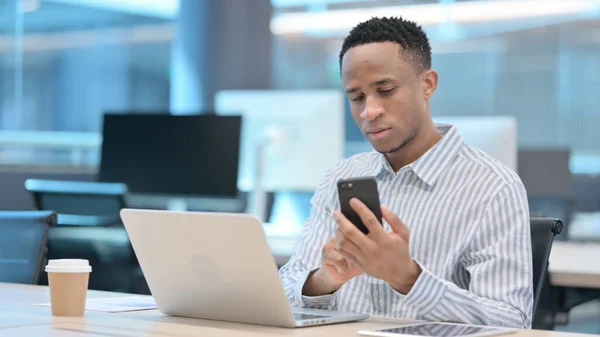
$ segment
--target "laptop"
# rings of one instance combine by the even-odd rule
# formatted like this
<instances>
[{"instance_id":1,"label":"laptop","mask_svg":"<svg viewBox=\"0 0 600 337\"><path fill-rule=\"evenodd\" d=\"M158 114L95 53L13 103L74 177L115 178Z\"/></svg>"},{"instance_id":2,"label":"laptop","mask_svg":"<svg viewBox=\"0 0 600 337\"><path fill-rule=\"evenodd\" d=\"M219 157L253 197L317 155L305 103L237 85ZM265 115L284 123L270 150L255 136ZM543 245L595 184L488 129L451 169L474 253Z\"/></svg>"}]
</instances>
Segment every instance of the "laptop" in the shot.
<instances>
[{"instance_id":1,"label":"laptop","mask_svg":"<svg viewBox=\"0 0 600 337\"><path fill-rule=\"evenodd\" d=\"M254 215L242 214L192 212L178 212L157 210L123 209L120 214L134 251L158 308L164 314L177 316L284 327L301 327L353 321L366 319L369 315L299 308L292 308L284 291L273 255L267 243L261 222Z\"/></svg>"}]
</instances>

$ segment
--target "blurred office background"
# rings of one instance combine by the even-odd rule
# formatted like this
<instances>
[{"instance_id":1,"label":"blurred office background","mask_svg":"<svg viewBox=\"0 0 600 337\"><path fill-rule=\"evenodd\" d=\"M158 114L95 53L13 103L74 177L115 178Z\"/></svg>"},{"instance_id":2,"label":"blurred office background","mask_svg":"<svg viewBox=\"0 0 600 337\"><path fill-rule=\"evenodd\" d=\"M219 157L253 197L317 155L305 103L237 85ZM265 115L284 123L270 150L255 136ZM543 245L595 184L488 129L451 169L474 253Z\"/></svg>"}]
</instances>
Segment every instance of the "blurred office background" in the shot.
<instances>
[{"instance_id":1,"label":"blurred office background","mask_svg":"<svg viewBox=\"0 0 600 337\"><path fill-rule=\"evenodd\" d=\"M239 195L214 200L200 191L175 206L166 199L124 196L130 206L208 210L252 211L256 181L246 182L242 176L255 178L257 144L248 142L266 137L273 143L300 128L306 137L294 136L267 156L273 167L266 169L265 196L259 206L266 208L264 221L275 224L271 233L297 233L308 215L312 193L321 174L311 173L292 182L283 179L291 166L284 163L293 149L305 161L293 166L304 172L317 161L336 160L370 149L350 115L344 98L339 73L338 55L343 37L354 24L373 15L402 15L420 22L431 39L434 68L440 73L440 83L432 102L434 118L477 121L489 129L488 138L472 133L473 144L514 157L512 163L527 186L532 214L562 218L568 228L559 240L600 241L600 94L600 0L516 0L512 1L422 0L1 0L0 5L0 205L0 210L26 210L39 207L32 188L25 189L26 179L96 182L102 159L104 114L147 115L239 114L243 116L240 148ZM82 251L90 250L89 237L113 243L92 243L98 264L120 256L114 242L127 242L122 232L103 231L86 234L82 218L57 227L53 236L57 254L72 254L73 243L59 245L60 240L79 240ZM271 119L287 126L260 136ZM188 154L207 161L213 158L190 148ZM332 139L322 148L314 148L309 139L323 140ZM324 135L319 126L329 123L339 126ZM514 131L515 147L500 138ZM133 290L112 279L117 285L107 290ZM512 121L505 130L494 116ZM105 279L93 286L109 288ZM130 137L139 137L134 126ZM180 179L203 179L192 175Z\"/></svg>"}]
</instances>

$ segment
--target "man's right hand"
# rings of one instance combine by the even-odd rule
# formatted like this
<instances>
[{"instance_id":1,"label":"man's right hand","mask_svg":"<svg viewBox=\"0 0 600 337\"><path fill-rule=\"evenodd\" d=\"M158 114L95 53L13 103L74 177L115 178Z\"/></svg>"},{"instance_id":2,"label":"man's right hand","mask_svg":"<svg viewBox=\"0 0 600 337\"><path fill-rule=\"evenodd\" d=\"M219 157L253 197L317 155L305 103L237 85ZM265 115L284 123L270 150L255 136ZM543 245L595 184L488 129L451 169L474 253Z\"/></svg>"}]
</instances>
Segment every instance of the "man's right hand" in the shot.
<instances>
[{"instance_id":1,"label":"man's right hand","mask_svg":"<svg viewBox=\"0 0 600 337\"><path fill-rule=\"evenodd\" d=\"M336 237L327 242L322 249L322 266L316 271L309 276L304 285L302 293L306 296L318 296L330 294L334 292L351 279L362 274L364 272L345 259L337 250Z\"/></svg>"}]
</instances>

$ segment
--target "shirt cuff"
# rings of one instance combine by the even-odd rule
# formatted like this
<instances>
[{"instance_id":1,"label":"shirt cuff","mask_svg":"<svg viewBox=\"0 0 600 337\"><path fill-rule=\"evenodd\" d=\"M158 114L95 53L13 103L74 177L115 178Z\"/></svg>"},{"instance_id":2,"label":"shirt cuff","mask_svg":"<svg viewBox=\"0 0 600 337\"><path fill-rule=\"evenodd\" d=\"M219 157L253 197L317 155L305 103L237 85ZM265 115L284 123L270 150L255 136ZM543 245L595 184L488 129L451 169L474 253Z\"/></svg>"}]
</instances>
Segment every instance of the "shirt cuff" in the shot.
<instances>
[{"instance_id":1,"label":"shirt cuff","mask_svg":"<svg viewBox=\"0 0 600 337\"><path fill-rule=\"evenodd\" d=\"M447 290L447 285L440 279L423 267L419 262L415 260L422 270L420 275L410 291L405 298L405 303L421 312L421 314L426 315L432 311L444 297Z\"/></svg>"},{"instance_id":2,"label":"shirt cuff","mask_svg":"<svg viewBox=\"0 0 600 337\"><path fill-rule=\"evenodd\" d=\"M316 268L306 272L299 277L296 287L295 292L295 298L301 307L320 309L326 309L334 302L337 291L332 294L319 296L306 296L302 294L303 287L307 280L310 275L320 268Z\"/></svg>"}]
</instances>

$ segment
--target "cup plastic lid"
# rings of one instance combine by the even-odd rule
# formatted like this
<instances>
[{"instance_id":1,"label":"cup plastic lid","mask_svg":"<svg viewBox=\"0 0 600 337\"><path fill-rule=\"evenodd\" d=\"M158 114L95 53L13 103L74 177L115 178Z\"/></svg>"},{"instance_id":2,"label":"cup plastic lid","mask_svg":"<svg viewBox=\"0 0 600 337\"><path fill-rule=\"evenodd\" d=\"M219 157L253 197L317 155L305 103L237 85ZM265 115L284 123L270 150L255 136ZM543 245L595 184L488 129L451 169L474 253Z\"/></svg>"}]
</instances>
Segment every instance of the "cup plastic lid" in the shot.
<instances>
[{"instance_id":1,"label":"cup plastic lid","mask_svg":"<svg viewBox=\"0 0 600 337\"><path fill-rule=\"evenodd\" d=\"M88 260L84 259L57 259L55 260L49 260L47 265L45 269L46 272L53 272L72 273L91 272L92 270Z\"/></svg>"}]
</instances>

